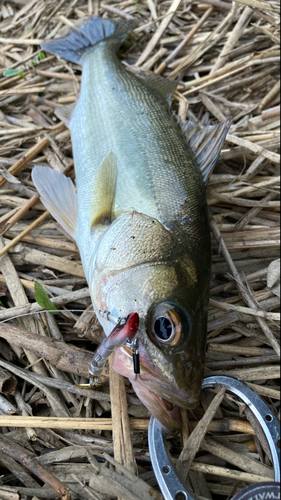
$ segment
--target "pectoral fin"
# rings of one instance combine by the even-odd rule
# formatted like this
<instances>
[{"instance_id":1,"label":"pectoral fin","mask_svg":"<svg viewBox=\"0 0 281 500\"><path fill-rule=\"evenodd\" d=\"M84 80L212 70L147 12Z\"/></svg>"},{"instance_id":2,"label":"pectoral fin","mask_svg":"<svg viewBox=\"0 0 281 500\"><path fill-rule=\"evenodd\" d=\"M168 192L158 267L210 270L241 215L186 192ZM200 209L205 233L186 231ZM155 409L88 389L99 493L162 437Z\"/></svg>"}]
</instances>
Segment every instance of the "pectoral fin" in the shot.
<instances>
[{"instance_id":1,"label":"pectoral fin","mask_svg":"<svg viewBox=\"0 0 281 500\"><path fill-rule=\"evenodd\" d=\"M65 106L62 106L55 108L55 113L58 118L65 123L65 124L69 129L69 126L72 114L74 109L76 105L76 102Z\"/></svg>"},{"instance_id":2,"label":"pectoral fin","mask_svg":"<svg viewBox=\"0 0 281 500\"><path fill-rule=\"evenodd\" d=\"M223 122L221 122L214 126L208 125L204 127L197 123L190 122L181 122L180 125L188 141L189 145L193 151L202 173L205 183L207 183L217 161L226 136L233 120L229 117Z\"/></svg>"},{"instance_id":3,"label":"pectoral fin","mask_svg":"<svg viewBox=\"0 0 281 500\"><path fill-rule=\"evenodd\" d=\"M77 197L72 181L64 175L48 167L35 166L32 171L32 178L35 186L39 192L41 201L54 217L68 233L72 237L74 237L76 227L78 218Z\"/></svg>"},{"instance_id":4,"label":"pectoral fin","mask_svg":"<svg viewBox=\"0 0 281 500\"><path fill-rule=\"evenodd\" d=\"M117 174L116 159L115 155L111 151L105 158L101 164L95 184L95 188L92 195L91 212L91 230L100 224L108 224L112 221L113 215L113 206L116 188Z\"/></svg>"}]
</instances>

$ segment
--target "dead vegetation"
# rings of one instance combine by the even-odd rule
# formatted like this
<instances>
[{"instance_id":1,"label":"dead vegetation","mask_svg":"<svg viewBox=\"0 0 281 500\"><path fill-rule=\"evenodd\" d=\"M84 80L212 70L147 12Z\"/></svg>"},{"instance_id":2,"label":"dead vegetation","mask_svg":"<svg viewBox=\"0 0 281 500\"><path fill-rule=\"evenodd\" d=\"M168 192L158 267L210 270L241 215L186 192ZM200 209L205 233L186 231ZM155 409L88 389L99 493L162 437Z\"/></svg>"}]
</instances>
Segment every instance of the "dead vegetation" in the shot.
<instances>
[{"instance_id":1,"label":"dead vegetation","mask_svg":"<svg viewBox=\"0 0 281 500\"><path fill-rule=\"evenodd\" d=\"M279 250L279 172L280 94L279 59L280 1L248 0L175 0L171 1L137 0L111 1L87 0L1 0L0 5L0 225L1 232L0 269L0 349L1 477L0 498L11 500L45 498L109 500L116 497L127 500L161 499L150 463L147 440L148 412L140 403L128 383L109 368L104 374L102 387L89 390L81 384L87 384L87 370L91 354L102 337L90 305L89 292L76 245L67 237L41 204L32 183L30 173L34 164L47 165L74 178L70 133L54 114L55 107L75 101L79 92L81 67L40 51L40 40L57 35L61 28L76 26L76 22L90 15L139 20L130 43L122 52L123 62L134 71L149 70L180 82L172 106L181 119L214 123L231 115L233 123L208 189L212 233L213 257L206 363L206 375L225 374L235 377L247 384L279 415L279 301L280 295ZM187 455L181 454L178 465L185 473L190 490L200 499L228 498L248 483L273 479L271 457L264 437L245 406L225 392L215 397L211 390L202 392L201 406L193 412L182 411L183 427L181 437L169 440L172 455L177 457L198 421L205 416L185 448ZM39 312L43 309L35 302L34 281L40 282L61 313Z\"/></svg>"}]
</instances>

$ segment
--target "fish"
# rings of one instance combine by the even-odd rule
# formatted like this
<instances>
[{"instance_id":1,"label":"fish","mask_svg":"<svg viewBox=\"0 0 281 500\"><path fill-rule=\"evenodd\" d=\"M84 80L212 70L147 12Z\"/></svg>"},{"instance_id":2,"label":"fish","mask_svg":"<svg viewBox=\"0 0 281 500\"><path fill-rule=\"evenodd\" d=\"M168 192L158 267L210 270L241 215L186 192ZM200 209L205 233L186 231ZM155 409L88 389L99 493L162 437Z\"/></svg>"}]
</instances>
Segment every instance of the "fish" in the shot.
<instances>
[{"instance_id":1,"label":"fish","mask_svg":"<svg viewBox=\"0 0 281 500\"><path fill-rule=\"evenodd\" d=\"M72 180L48 167L35 166L31 176L43 203L53 216L77 243L88 284L94 309L106 335L110 335L113 326L108 317L125 318L134 313L138 314L139 374L134 373L133 350L127 344L116 347L113 369L130 380L137 395L152 414L172 433L180 428L180 408L193 409L198 405L204 368L211 261L210 231L206 198L206 185L215 165L231 122L229 118L214 126L202 126L189 121L181 122L171 111L172 98L178 83L153 74L128 72L118 56L118 50L135 26L133 21L115 22L93 16L81 26L62 38L45 40L41 48L82 66L81 91L75 106L57 108L57 114L70 128L75 170L77 193Z\"/></svg>"}]
</instances>

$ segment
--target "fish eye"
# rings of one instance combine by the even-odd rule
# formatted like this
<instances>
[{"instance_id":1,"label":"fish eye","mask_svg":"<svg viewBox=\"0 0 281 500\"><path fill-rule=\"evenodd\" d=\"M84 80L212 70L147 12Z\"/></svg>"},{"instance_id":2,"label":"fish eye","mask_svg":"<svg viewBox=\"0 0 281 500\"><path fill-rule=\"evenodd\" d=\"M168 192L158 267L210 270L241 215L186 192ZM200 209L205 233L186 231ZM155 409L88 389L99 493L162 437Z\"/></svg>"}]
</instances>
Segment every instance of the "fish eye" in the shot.
<instances>
[{"instance_id":1,"label":"fish eye","mask_svg":"<svg viewBox=\"0 0 281 500\"><path fill-rule=\"evenodd\" d=\"M156 341L162 344L171 345L176 345L179 341L181 337L182 333L182 324L180 311L178 309L174 304L168 303L162 303L155 307L151 314L150 321L150 326L149 330Z\"/></svg>"},{"instance_id":2,"label":"fish eye","mask_svg":"<svg viewBox=\"0 0 281 500\"><path fill-rule=\"evenodd\" d=\"M168 318L164 316L161 316L155 320L154 325L154 332L155 334L160 340L165 341L170 339L173 333L173 325L172 321Z\"/></svg>"}]
</instances>

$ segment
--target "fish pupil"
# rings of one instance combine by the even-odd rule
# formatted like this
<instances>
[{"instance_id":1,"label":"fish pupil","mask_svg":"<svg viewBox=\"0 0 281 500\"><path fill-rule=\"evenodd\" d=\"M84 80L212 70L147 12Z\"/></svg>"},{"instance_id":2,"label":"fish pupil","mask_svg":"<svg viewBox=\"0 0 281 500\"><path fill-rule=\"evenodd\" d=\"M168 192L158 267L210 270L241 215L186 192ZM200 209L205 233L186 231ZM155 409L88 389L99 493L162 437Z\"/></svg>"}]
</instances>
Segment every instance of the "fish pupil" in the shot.
<instances>
[{"instance_id":1,"label":"fish pupil","mask_svg":"<svg viewBox=\"0 0 281 500\"><path fill-rule=\"evenodd\" d=\"M171 336L173 332L173 325L170 319L166 317L162 316L158 318L157 318L154 324L154 330L157 337L162 340L168 340Z\"/></svg>"}]
</instances>

